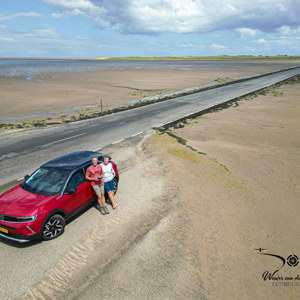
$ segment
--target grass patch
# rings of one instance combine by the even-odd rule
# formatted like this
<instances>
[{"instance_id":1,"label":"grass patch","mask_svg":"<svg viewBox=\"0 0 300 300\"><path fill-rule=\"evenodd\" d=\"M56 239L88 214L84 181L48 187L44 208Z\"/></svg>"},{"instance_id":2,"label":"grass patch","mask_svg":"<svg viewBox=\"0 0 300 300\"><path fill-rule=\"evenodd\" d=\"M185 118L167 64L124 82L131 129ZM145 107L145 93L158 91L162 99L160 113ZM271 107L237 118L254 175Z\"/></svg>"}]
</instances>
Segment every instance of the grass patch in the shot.
<instances>
[{"instance_id":1,"label":"grass patch","mask_svg":"<svg viewBox=\"0 0 300 300\"><path fill-rule=\"evenodd\" d=\"M134 97L136 96L144 98L144 97L148 97L157 95L161 95L163 92L167 92L163 90L136 90L129 92L130 97L131 96L135 96Z\"/></svg>"},{"instance_id":2,"label":"grass patch","mask_svg":"<svg viewBox=\"0 0 300 300\"><path fill-rule=\"evenodd\" d=\"M167 150L168 153L172 155L180 158L186 160L190 161L194 163L199 163L199 159L195 153L187 149L171 148Z\"/></svg>"},{"instance_id":3,"label":"grass patch","mask_svg":"<svg viewBox=\"0 0 300 300\"><path fill-rule=\"evenodd\" d=\"M215 82L217 82L221 84L227 83L233 81L234 81L236 80L228 77L224 78L219 78L215 79Z\"/></svg>"}]
</instances>

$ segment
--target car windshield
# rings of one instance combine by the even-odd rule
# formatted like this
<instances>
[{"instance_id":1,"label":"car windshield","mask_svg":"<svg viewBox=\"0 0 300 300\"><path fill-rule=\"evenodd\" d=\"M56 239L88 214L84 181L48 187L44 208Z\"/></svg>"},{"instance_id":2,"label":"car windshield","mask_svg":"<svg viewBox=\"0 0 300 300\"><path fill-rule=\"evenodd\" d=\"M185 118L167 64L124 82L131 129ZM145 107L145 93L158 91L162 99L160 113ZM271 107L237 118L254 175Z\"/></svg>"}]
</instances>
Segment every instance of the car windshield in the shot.
<instances>
[{"instance_id":1,"label":"car windshield","mask_svg":"<svg viewBox=\"0 0 300 300\"><path fill-rule=\"evenodd\" d=\"M48 196L53 196L59 194L62 190L63 186L67 179L70 172L65 170L56 169L48 168L40 168L25 181L22 186L23 189L32 193Z\"/></svg>"}]
</instances>

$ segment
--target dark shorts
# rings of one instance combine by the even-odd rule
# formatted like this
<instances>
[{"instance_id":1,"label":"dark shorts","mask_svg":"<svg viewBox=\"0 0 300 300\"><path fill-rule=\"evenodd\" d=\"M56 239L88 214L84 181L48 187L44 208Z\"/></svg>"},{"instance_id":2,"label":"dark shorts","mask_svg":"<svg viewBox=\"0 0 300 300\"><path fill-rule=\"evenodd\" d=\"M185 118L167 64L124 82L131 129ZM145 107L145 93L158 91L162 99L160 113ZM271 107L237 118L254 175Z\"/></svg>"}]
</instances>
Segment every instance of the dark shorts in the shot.
<instances>
[{"instance_id":1,"label":"dark shorts","mask_svg":"<svg viewBox=\"0 0 300 300\"><path fill-rule=\"evenodd\" d=\"M114 191L114 177L111 181L104 183L104 187L106 192Z\"/></svg>"}]
</instances>

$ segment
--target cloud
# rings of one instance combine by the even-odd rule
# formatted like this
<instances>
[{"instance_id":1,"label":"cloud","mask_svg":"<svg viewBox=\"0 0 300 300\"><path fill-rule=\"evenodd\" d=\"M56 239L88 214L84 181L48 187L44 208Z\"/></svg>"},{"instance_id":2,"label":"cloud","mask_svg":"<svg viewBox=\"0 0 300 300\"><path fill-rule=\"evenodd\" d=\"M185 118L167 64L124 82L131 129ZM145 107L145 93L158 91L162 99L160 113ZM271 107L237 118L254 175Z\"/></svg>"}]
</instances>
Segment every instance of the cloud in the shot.
<instances>
[{"instance_id":1,"label":"cloud","mask_svg":"<svg viewBox=\"0 0 300 300\"><path fill-rule=\"evenodd\" d=\"M248 47L248 46L244 48L246 51L252 52L256 52L258 50L252 47Z\"/></svg>"},{"instance_id":2,"label":"cloud","mask_svg":"<svg viewBox=\"0 0 300 300\"><path fill-rule=\"evenodd\" d=\"M258 32L258 30L253 29L249 28L241 27L243 28L239 28L235 29L235 33L236 31L243 39L246 36L255 36Z\"/></svg>"},{"instance_id":3,"label":"cloud","mask_svg":"<svg viewBox=\"0 0 300 300\"><path fill-rule=\"evenodd\" d=\"M229 48L227 47L222 45L216 44L212 44L210 47L215 50L225 50Z\"/></svg>"},{"instance_id":4,"label":"cloud","mask_svg":"<svg viewBox=\"0 0 300 300\"><path fill-rule=\"evenodd\" d=\"M296 33L300 32L300 26L299 26L296 28L291 28L290 26L284 25L282 26L278 29L278 32L284 35L289 35L298 34Z\"/></svg>"},{"instance_id":5,"label":"cloud","mask_svg":"<svg viewBox=\"0 0 300 300\"><path fill-rule=\"evenodd\" d=\"M98 52L92 49L99 49L99 43L93 38L85 38L82 36L63 36L56 32L55 29L43 28L39 28L33 29L26 33L22 31L5 28L1 29L0 25L0 52L3 57L79 57L89 57L88 53ZM102 45L102 50L106 46Z\"/></svg>"},{"instance_id":6,"label":"cloud","mask_svg":"<svg viewBox=\"0 0 300 300\"><path fill-rule=\"evenodd\" d=\"M57 19L61 18L65 18L66 16L62 14L52 13L51 12L50 17L53 18Z\"/></svg>"},{"instance_id":7,"label":"cloud","mask_svg":"<svg viewBox=\"0 0 300 300\"><path fill-rule=\"evenodd\" d=\"M283 51L291 50L296 51L295 54L299 53L300 41L300 37L294 37L288 36L286 37L279 37L281 38L276 37L270 38L266 40L267 39L259 39L254 41L252 41L260 46L276 50L279 53Z\"/></svg>"},{"instance_id":8,"label":"cloud","mask_svg":"<svg viewBox=\"0 0 300 300\"><path fill-rule=\"evenodd\" d=\"M268 42L264 39L262 38L260 39L254 41L254 42L260 44L264 44Z\"/></svg>"},{"instance_id":9,"label":"cloud","mask_svg":"<svg viewBox=\"0 0 300 300\"><path fill-rule=\"evenodd\" d=\"M253 36L258 31L267 32L274 31L282 26L300 26L299 20L300 10L299 0L253 0L249 2L248 0L215 0L213 1L201 0L95 0L42 0L43 2L60 10L63 14L72 15L85 15L95 21L100 23L100 28L106 28L115 30L128 34L149 34L172 33L199 33L226 30L235 30L244 36L248 35Z\"/></svg>"},{"instance_id":10,"label":"cloud","mask_svg":"<svg viewBox=\"0 0 300 300\"><path fill-rule=\"evenodd\" d=\"M8 42L12 42L17 41L13 38L9 37L1 37L0 35L0 41Z\"/></svg>"},{"instance_id":11,"label":"cloud","mask_svg":"<svg viewBox=\"0 0 300 300\"><path fill-rule=\"evenodd\" d=\"M3 14L0 14L0 21L5 21L14 19L18 18L27 17L35 18L39 18L43 17L43 15L35 12L19 12L21 13L16 13L7 15Z\"/></svg>"},{"instance_id":12,"label":"cloud","mask_svg":"<svg viewBox=\"0 0 300 300\"><path fill-rule=\"evenodd\" d=\"M36 37L44 37L49 38L58 37L59 35L56 31L55 29L47 28L37 28L32 30L28 33L24 34L25 36Z\"/></svg>"},{"instance_id":13,"label":"cloud","mask_svg":"<svg viewBox=\"0 0 300 300\"><path fill-rule=\"evenodd\" d=\"M51 13L50 15L46 15L34 12L18 12L20 13L8 14L0 14L0 21L7 21L20 18L42 18L46 17L55 18L64 18L67 16L63 14Z\"/></svg>"},{"instance_id":14,"label":"cloud","mask_svg":"<svg viewBox=\"0 0 300 300\"><path fill-rule=\"evenodd\" d=\"M49 5L58 9L67 15L87 15L87 16L95 19L102 14L104 9L96 5L94 5L92 0L41 0L45 3Z\"/></svg>"}]
</instances>

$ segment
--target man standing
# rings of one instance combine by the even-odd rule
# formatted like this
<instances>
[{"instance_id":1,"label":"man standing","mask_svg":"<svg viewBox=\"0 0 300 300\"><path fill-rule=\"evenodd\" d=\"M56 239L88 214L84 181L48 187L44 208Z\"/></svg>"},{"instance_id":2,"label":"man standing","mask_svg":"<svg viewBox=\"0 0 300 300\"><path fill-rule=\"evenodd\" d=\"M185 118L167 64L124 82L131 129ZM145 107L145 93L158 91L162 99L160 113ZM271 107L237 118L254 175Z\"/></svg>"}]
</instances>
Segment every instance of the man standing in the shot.
<instances>
[{"instance_id":1,"label":"man standing","mask_svg":"<svg viewBox=\"0 0 300 300\"><path fill-rule=\"evenodd\" d=\"M92 165L87 168L86 173L86 180L89 180L94 191L98 198L98 202L100 207L100 213L103 215L108 214L109 212L105 204L104 189L104 182L102 178L103 176L103 171L101 165L98 165L98 159L95 155L95 157L92 157Z\"/></svg>"}]
</instances>

